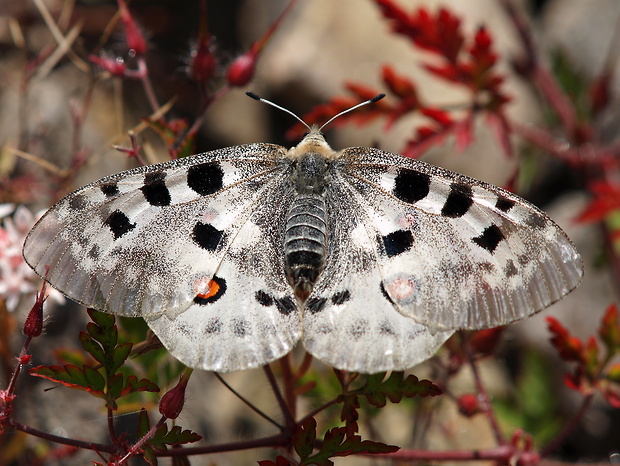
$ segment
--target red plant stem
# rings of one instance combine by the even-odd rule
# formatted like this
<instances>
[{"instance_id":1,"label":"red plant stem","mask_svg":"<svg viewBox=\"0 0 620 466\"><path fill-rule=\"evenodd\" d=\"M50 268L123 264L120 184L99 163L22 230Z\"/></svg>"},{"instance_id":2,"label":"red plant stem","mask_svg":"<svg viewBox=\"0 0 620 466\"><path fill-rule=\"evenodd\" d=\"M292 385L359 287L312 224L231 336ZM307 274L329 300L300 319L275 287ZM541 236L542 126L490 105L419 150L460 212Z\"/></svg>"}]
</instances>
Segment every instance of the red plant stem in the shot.
<instances>
[{"instance_id":1,"label":"red plant stem","mask_svg":"<svg viewBox=\"0 0 620 466\"><path fill-rule=\"evenodd\" d=\"M6 391L10 396L14 391L17 380L17 378L23 366L19 361L12 375L8 386ZM26 355L28 347L32 339L32 336L27 336L25 340L20 353L20 357Z\"/></svg>"},{"instance_id":2,"label":"red plant stem","mask_svg":"<svg viewBox=\"0 0 620 466\"><path fill-rule=\"evenodd\" d=\"M274 375L268 363L267 365L263 366L264 371L268 379L285 419L285 423L287 431L293 431L296 425L295 421L290 412L287 404L281 393Z\"/></svg>"},{"instance_id":3,"label":"red plant stem","mask_svg":"<svg viewBox=\"0 0 620 466\"><path fill-rule=\"evenodd\" d=\"M571 420L566 424L561 432L547 445L540 450L540 456L545 457L554 452L570 435L576 428L593 401L594 396L593 392L584 398L580 407Z\"/></svg>"},{"instance_id":4,"label":"red plant stem","mask_svg":"<svg viewBox=\"0 0 620 466\"><path fill-rule=\"evenodd\" d=\"M100 451L113 454L118 451L118 446L111 444L102 444L78 440L54 435L31 427L20 423L14 419L9 419L8 424L15 429L54 443L72 446L78 448Z\"/></svg>"},{"instance_id":5,"label":"red plant stem","mask_svg":"<svg viewBox=\"0 0 620 466\"><path fill-rule=\"evenodd\" d=\"M284 427L270 417L261 410L255 406L247 399L238 392L231 386L226 382L220 374L213 372L212 374L230 391L242 402L261 417L268 421L280 430L284 432Z\"/></svg>"},{"instance_id":6,"label":"red plant stem","mask_svg":"<svg viewBox=\"0 0 620 466\"><path fill-rule=\"evenodd\" d=\"M155 433L166 421L166 416L162 416L159 420L143 437L139 439L137 443L132 446L125 456L115 463L115 465L121 465L127 461L130 457L139 453L142 448L146 443Z\"/></svg>"},{"instance_id":7,"label":"red plant stem","mask_svg":"<svg viewBox=\"0 0 620 466\"><path fill-rule=\"evenodd\" d=\"M282 377L281 377L284 387L284 397L290 414L294 424L294 420L296 417L297 409L297 398L294 392L296 380L291 367L291 353L289 353L279 360L282 373Z\"/></svg>"},{"instance_id":8,"label":"red plant stem","mask_svg":"<svg viewBox=\"0 0 620 466\"><path fill-rule=\"evenodd\" d=\"M117 443L117 437L115 432L114 423L114 417L113 410L109 408L107 410L107 417L108 427L110 438L112 442L113 443Z\"/></svg>"},{"instance_id":9,"label":"red plant stem","mask_svg":"<svg viewBox=\"0 0 620 466\"><path fill-rule=\"evenodd\" d=\"M175 456L198 455L252 449L264 447L284 447L290 444L290 434L284 433L276 435L252 440L242 441L203 447L172 448L164 452L156 452L156 456L161 457Z\"/></svg>"},{"instance_id":10,"label":"red plant stem","mask_svg":"<svg viewBox=\"0 0 620 466\"><path fill-rule=\"evenodd\" d=\"M138 68L138 75L142 83L145 93L153 112L156 112L161 108L158 102L149 76L147 64L145 60L143 54L136 57Z\"/></svg>"},{"instance_id":11,"label":"red plant stem","mask_svg":"<svg viewBox=\"0 0 620 466\"><path fill-rule=\"evenodd\" d=\"M539 91L544 95L549 104L553 107L561 121L568 135L573 135L574 131L577 126L577 119L575 110L569 98L560 88L557 82L547 68L541 64L539 57L538 57L530 29L517 10L511 0L501 0L501 3L512 22L520 38L525 51L527 60L526 65L530 75L536 83Z\"/></svg>"},{"instance_id":12,"label":"red plant stem","mask_svg":"<svg viewBox=\"0 0 620 466\"><path fill-rule=\"evenodd\" d=\"M493 410L489 395L483 383L468 340L463 331L460 332L464 352L468 359L472 372L478 393L478 397L482 411L486 416L490 424L496 440L500 446L506 445L506 443Z\"/></svg>"},{"instance_id":13,"label":"red plant stem","mask_svg":"<svg viewBox=\"0 0 620 466\"><path fill-rule=\"evenodd\" d=\"M312 411L301 419L298 424L301 425L309 419L317 415L317 414L333 405L342 402L337 398L335 398L325 403L314 410Z\"/></svg>"},{"instance_id":14,"label":"red plant stem","mask_svg":"<svg viewBox=\"0 0 620 466\"><path fill-rule=\"evenodd\" d=\"M510 445L503 445L487 450L471 450L439 451L417 450L407 450L403 449L396 452L378 455L372 455L366 454L365 456L381 457L382 459L405 460L416 460L420 461L425 460L431 461L435 460L452 461L494 460L507 463L515 453L515 448Z\"/></svg>"}]
</instances>

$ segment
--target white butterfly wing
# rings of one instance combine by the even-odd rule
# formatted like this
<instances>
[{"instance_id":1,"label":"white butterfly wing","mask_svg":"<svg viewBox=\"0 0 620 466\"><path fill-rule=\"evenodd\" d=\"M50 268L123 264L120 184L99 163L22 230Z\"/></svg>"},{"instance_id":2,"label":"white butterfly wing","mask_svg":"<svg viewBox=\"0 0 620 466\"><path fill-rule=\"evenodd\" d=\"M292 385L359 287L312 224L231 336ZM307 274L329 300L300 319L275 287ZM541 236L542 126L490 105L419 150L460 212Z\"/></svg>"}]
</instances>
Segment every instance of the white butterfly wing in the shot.
<instances>
[{"instance_id":1,"label":"white butterfly wing","mask_svg":"<svg viewBox=\"0 0 620 466\"><path fill-rule=\"evenodd\" d=\"M560 299L579 284L583 271L580 256L562 230L546 215L534 206L507 191L426 163L370 148L353 148L343 151L341 157L343 180L350 185L358 208L365 213L367 228L374 228L374 244L377 249L382 288L389 299L401 313L429 326L440 329L476 329L506 324L537 312Z\"/></svg>"},{"instance_id":2,"label":"white butterfly wing","mask_svg":"<svg viewBox=\"0 0 620 466\"><path fill-rule=\"evenodd\" d=\"M231 240L228 250L218 266L213 277L212 288L208 294L196 297L189 308L181 312L166 312L162 314L145 316L146 322L173 355L190 367L222 372L234 371L263 365L283 356L294 347L301 333L300 313L291 288L286 281L283 268L282 243L286 209L272 208L282 201L286 206L292 193L285 183L278 183L278 190L271 186L266 195L261 197L251 216Z\"/></svg>"},{"instance_id":3,"label":"white butterfly wing","mask_svg":"<svg viewBox=\"0 0 620 466\"><path fill-rule=\"evenodd\" d=\"M281 182L275 174L284 170L278 160L282 157L283 148L272 145L256 144L225 149L152 166L142 167L105 178L80 189L61 200L46 213L28 235L24 247L24 257L37 273L68 297L92 308L127 316L158 314L166 310L175 312L188 308L196 294L215 272L232 238L251 214L256 202L269 186L268 179L273 183Z\"/></svg>"},{"instance_id":4,"label":"white butterfly wing","mask_svg":"<svg viewBox=\"0 0 620 466\"><path fill-rule=\"evenodd\" d=\"M430 358L453 331L434 331L397 311L381 290L382 278L379 267L374 231L368 231L364 223L365 215L343 185L335 179L330 186L327 202L330 213L328 224L330 250L326 267L319 278L306 304L303 317L303 344L308 351L320 360L343 370L373 373L389 370L403 370Z\"/></svg>"}]
</instances>

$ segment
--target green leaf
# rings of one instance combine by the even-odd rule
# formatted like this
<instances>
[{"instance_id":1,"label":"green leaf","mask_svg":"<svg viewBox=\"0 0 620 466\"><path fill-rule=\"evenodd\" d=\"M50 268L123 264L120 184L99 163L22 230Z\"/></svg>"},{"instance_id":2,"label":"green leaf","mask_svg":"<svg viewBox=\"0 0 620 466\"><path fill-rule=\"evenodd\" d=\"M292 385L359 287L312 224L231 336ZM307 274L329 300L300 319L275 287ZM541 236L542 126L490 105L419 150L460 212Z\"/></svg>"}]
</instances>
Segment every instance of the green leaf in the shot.
<instances>
[{"instance_id":1,"label":"green leaf","mask_svg":"<svg viewBox=\"0 0 620 466\"><path fill-rule=\"evenodd\" d=\"M362 441L361 437L357 435L347 437L346 432L346 427L337 427L331 429L326 432L321 449L318 453L302 461L300 465L330 465L334 463L328 458L349 456L355 454L379 454L392 453L398 451L400 447L393 445L388 445L383 443L366 440Z\"/></svg>"},{"instance_id":2,"label":"green leaf","mask_svg":"<svg viewBox=\"0 0 620 466\"><path fill-rule=\"evenodd\" d=\"M106 382L104 377L102 376L100 372L89 366L84 366L83 369L84 375L86 380L95 390L99 391L103 391L105 387Z\"/></svg>"},{"instance_id":3,"label":"green leaf","mask_svg":"<svg viewBox=\"0 0 620 466\"><path fill-rule=\"evenodd\" d=\"M142 408L139 415L137 437L140 438L147 434L150 429L150 421L148 415L148 411L144 408Z\"/></svg>"},{"instance_id":4,"label":"green leaf","mask_svg":"<svg viewBox=\"0 0 620 466\"><path fill-rule=\"evenodd\" d=\"M110 373L115 373L124 363L128 357L131 351L133 344L131 343L125 343L114 347L112 354L112 363L110 369Z\"/></svg>"},{"instance_id":5,"label":"green leaf","mask_svg":"<svg viewBox=\"0 0 620 466\"><path fill-rule=\"evenodd\" d=\"M160 390L157 384L145 378L138 380L135 375L128 376L123 388L119 396L125 396L131 393L147 391L148 392L159 392Z\"/></svg>"},{"instance_id":6,"label":"green leaf","mask_svg":"<svg viewBox=\"0 0 620 466\"><path fill-rule=\"evenodd\" d=\"M89 314L93 320L93 322L89 322L86 327L89 334L96 340L100 342L106 353L111 353L118 341L118 331L115 322L114 316L94 311Z\"/></svg>"},{"instance_id":7,"label":"green leaf","mask_svg":"<svg viewBox=\"0 0 620 466\"><path fill-rule=\"evenodd\" d=\"M86 351L93 356L94 359L103 365L105 365L106 361L105 354L103 349L100 344L95 341L89 334L83 331L80 331L79 338L82 345L85 350Z\"/></svg>"},{"instance_id":8,"label":"green leaf","mask_svg":"<svg viewBox=\"0 0 620 466\"><path fill-rule=\"evenodd\" d=\"M163 424L158 428L153 436L146 442L156 451L165 451L168 445L176 445L196 442L202 439L202 436L189 430L184 430L179 426L175 425L169 431L167 424Z\"/></svg>"},{"instance_id":9,"label":"green leaf","mask_svg":"<svg viewBox=\"0 0 620 466\"><path fill-rule=\"evenodd\" d=\"M393 372L388 379L384 380L385 374L381 373L368 376L365 385L351 392L350 394L361 395L365 396L369 403L377 407L381 407L385 406L387 397L392 403L399 403L403 396L410 398L416 396L426 397L427 396L435 396L442 393L440 389L430 381L426 380L421 381L413 375L409 375L405 380L402 372Z\"/></svg>"},{"instance_id":10,"label":"green leaf","mask_svg":"<svg viewBox=\"0 0 620 466\"><path fill-rule=\"evenodd\" d=\"M303 459L307 458L312 454L316 437L316 428L317 424L315 418L308 418L298 428L294 434L293 439L293 445L295 450L302 460Z\"/></svg>"},{"instance_id":11,"label":"green leaf","mask_svg":"<svg viewBox=\"0 0 620 466\"><path fill-rule=\"evenodd\" d=\"M109 377L108 380L108 387L107 391L110 398L115 400L121 397L121 393L123 389L124 385L124 375L119 373Z\"/></svg>"},{"instance_id":12,"label":"green leaf","mask_svg":"<svg viewBox=\"0 0 620 466\"><path fill-rule=\"evenodd\" d=\"M30 369L29 372L31 375L47 379L75 389L79 389L84 390L93 395L99 397L104 398L106 394L99 388L100 384L92 373L89 377L93 380L94 384L89 381L83 369L73 365L54 365L52 366L38 366Z\"/></svg>"}]
</instances>

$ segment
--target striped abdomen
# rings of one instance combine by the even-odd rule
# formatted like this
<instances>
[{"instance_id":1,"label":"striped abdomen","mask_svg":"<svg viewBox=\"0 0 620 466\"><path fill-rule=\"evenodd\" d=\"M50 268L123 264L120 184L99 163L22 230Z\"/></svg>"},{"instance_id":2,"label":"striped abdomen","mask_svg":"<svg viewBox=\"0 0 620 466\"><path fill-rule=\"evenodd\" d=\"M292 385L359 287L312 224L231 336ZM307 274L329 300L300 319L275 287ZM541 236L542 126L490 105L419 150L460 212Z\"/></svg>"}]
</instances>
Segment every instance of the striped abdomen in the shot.
<instances>
[{"instance_id":1,"label":"striped abdomen","mask_svg":"<svg viewBox=\"0 0 620 466\"><path fill-rule=\"evenodd\" d=\"M320 194L309 193L297 195L292 204L288 213L284 239L285 269L288 281L294 289L296 296L303 302L307 299L319 275L323 269L325 263L327 234L326 225L326 206L324 197Z\"/></svg>"}]
</instances>

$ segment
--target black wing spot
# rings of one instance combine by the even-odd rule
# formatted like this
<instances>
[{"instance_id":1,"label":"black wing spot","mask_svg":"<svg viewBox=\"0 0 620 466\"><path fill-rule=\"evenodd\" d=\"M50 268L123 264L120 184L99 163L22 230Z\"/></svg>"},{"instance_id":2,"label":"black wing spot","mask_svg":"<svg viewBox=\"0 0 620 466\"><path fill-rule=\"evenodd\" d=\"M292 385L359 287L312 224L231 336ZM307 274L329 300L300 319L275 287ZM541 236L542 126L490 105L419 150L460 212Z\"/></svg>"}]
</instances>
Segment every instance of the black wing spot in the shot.
<instances>
[{"instance_id":1,"label":"black wing spot","mask_svg":"<svg viewBox=\"0 0 620 466\"><path fill-rule=\"evenodd\" d=\"M154 206L165 206L170 205L171 201L170 193L165 183L165 172L161 171L157 171L155 172L147 173L144 180L144 184L140 189L148 203Z\"/></svg>"},{"instance_id":2,"label":"black wing spot","mask_svg":"<svg viewBox=\"0 0 620 466\"><path fill-rule=\"evenodd\" d=\"M350 299L351 295L350 291L348 290L344 290L344 291L336 293L332 296L331 300L334 305L340 305L344 303Z\"/></svg>"},{"instance_id":3,"label":"black wing spot","mask_svg":"<svg viewBox=\"0 0 620 466\"><path fill-rule=\"evenodd\" d=\"M525 224L533 228L544 229L547 225L547 221L545 217L536 212L531 212L525 220Z\"/></svg>"},{"instance_id":4,"label":"black wing spot","mask_svg":"<svg viewBox=\"0 0 620 466\"><path fill-rule=\"evenodd\" d=\"M411 231L407 230L398 230L382 237L382 240L388 257L392 257L400 254L410 249L413 244L413 235Z\"/></svg>"},{"instance_id":5,"label":"black wing spot","mask_svg":"<svg viewBox=\"0 0 620 466\"><path fill-rule=\"evenodd\" d=\"M502 196L499 196L496 202L495 207L500 210L504 212L508 212L516 203L515 201Z\"/></svg>"},{"instance_id":6,"label":"black wing spot","mask_svg":"<svg viewBox=\"0 0 620 466\"><path fill-rule=\"evenodd\" d=\"M271 306L275 303L274 302L273 298L269 294L262 290L260 290L255 293L255 298L260 305L267 307Z\"/></svg>"},{"instance_id":7,"label":"black wing spot","mask_svg":"<svg viewBox=\"0 0 620 466\"><path fill-rule=\"evenodd\" d=\"M85 209L88 205L88 203L84 195L79 194L74 196L69 199L69 208L74 211L81 210Z\"/></svg>"},{"instance_id":8,"label":"black wing spot","mask_svg":"<svg viewBox=\"0 0 620 466\"><path fill-rule=\"evenodd\" d=\"M471 187L467 185L458 183L452 183L450 187L450 192L441 210L441 215L446 217L457 218L465 215L473 203L473 192Z\"/></svg>"},{"instance_id":9,"label":"black wing spot","mask_svg":"<svg viewBox=\"0 0 620 466\"><path fill-rule=\"evenodd\" d=\"M209 251L214 251L216 250L224 235L224 231L216 229L213 225L199 222L193 227L192 238L195 243L202 248Z\"/></svg>"},{"instance_id":10,"label":"black wing spot","mask_svg":"<svg viewBox=\"0 0 620 466\"><path fill-rule=\"evenodd\" d=\"M385 321L380 324L379 329L380 334L385 335L395 335L395 332L392 326L388 321Z\"/></svg>"},{"instance_id":11,"label":"black wing spot","mask_svg":"<svg viewBox=\"0 0 620 466\"><path fill-rule=\"evenodd\" d=\"M479 237L472 238L472 241L481 247L492 253L494 252L500 242L505 238L499 227L492 225L487 227Z\"/></svg>"},{"instance_id":12,"label":"black wing spot","mask_svg":"<svg viewBox=\"0 0 620 466\"><path fill-rule=\"evenodd\" d=\"M292 298L287 296L279 299L275 299L275 303L277 308L280 313L284 315L288 315L296 310L296 305Z\"/></svg>"},{"instance_id":13,"label":"black wing spot","mask_svg":"<svg viewBox=\"0 0 620 466\"><path fill-rule=\"evenodd\" d=\"M217 334L221 332L222 328L222 323L220 319L218 318L211 318L207 324L204 329L205 333L210 334Z\"/></svg>"},{"instance_id":14,"label":"black wing spot","mask_svg":"<svg viewBox=\"0 0 620 466\"><path fill-rule=\"evenodd\" d=\"M234 319L232 325L233 334L238 337L243 337L250 333L250 324L247 320L243 319Z\"/></svg>"},{"instance_id":15,"label":"black wing spot","mask_svg":"<svg viewBox=\"0 0 620 466\"><path fill-rule=\"evenodd\" d=\"M116 181L112 181L101 185L100 189L105 196L109 198L118 195L120 191L119 190Z\"/></svg>"},{"instance_id":16,"label":"black wing spot","mask_svg":"<svg viewBox=\"0 0 620 466\"><path fill-rule=\"evenodd\" d=\"M393 191L394 196L403 202L414 203L426 197L429 193L431 179L429 175L421 172L408 169L402 169L395 178L395 183Z\"/></svg>"},{"instance_id":17,"label":"black wing spot","mask_svg":"<svg viewBox=\"0 0 620 466\"><path fill-rule=\"evenodd\" d=\"M318 298L314 297L316 298L310 298L307 302L306 307L312 314L316 314L322 311L326 304L327 300L326 298Z\"/></svg>"},{"instance_id":18,"label":"black wing spot","mask_svg":"<svg viewBox=\"0 0 620 466\"><path fill-rule=\"evenodd\" d=\"M191 166L188 170L187 183L190 188L201 195L210 195L222 189L223 185L223 178L224 174L222 169L218 163L214 162L209 162Z\"/></svg>"},{"instance_id":19,"label":"black wing spot","mask_svg":"<svg viewBox=\"0 0 620 466\"><path fill-rule=\"evenodd\" d=\"M116 240L132 230L136 227L136 223L131 223L128 217L124 213L118 210L112 212L104 222L105 225L108 225Z\"/></svg>"},{"instance_id":20,"label":"black wing spot","mask_svg":"<svg viewBox=\"0 0 620 466\"><path fill-rule=\"evenodd\" d=\"M507 261L507 262L504 269L504 273L506 277L510 277L514 276L518 274L518 271L512 259L511 259Z\"/></svg>"},{"instance_id":21,"label":"black wing spot","mask_svg":"<svg viewBox=\"0 0 620 466\"><path fill-rule=\"evenodd\" d=\"M366 333L368 326L368 321L364 319L360 319L354 323L349 327L349 332L354 339L358 339Z\"/></svg>"}]
</instances>

